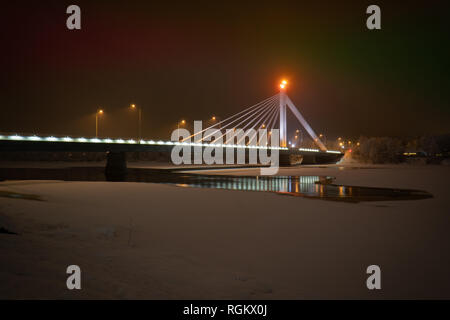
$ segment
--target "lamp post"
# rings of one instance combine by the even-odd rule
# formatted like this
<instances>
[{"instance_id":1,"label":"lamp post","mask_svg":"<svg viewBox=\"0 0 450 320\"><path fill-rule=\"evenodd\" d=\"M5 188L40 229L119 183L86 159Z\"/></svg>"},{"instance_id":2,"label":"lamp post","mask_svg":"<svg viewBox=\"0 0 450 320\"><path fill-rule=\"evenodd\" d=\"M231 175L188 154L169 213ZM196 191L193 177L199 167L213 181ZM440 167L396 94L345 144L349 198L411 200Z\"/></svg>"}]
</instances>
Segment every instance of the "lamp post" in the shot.
<instances>
[{"instance_id":1,"label":"lamp post","mask_svg":"<svg viewBox=\"0 0 450 320\"><path fill-rule=\"evenodd\" d=\"M327 139L325 135L321 133L319 136L321 138L323 138L325 146L327 143Z\"/></svg>"},{"instance_id":2,"label":"lamp post","mask_svg":"<svg viewBox=\"0 0 450 320\"><path fill-rule=\"evenodd\" d=\"M300 136L299 142L298 146L299 144L299 147L301 147L303 142L303 132L299 129L297 129L296 132L296 134Z\"/></svg>"},{"instance_id":3,"label":"lamp post","mask_svg":"<svg viewBox=\"0 0 450 320\"><path fill-rule=\"evenodd\" d=\"M96 138L98 138L98 123L99 115L102 115L104 113L102 109L101 109L97 110L97 111L95 115L96 123L95 121L96 125Z\"/></svg>"},{"instance_id":4,"label":"lamp post","mask_svg":"<svg viewBox=\"0 0 450 320\"><path fill-rule=\"evenodd\" d=\"M136 107L136 105L134 104L132 104L130 105L131 109L136 110L137 108L138 114L138 134L139 142L142 138L142 108L140 107Z\"/></svg>"},{"instance_id":5,"label":"lamp post","mask_svg":"<svg viewBox=\"0 0 450 320\"><path fill-rule=\"evenodd\" d=\"M177 125L178 140L179 142L180 138L179 140L180 135L179 137L179 132L180 124L183 125L187 122L184 120L182 120L178 122Z\"/></svg>"},{"instance_id":6,"label":"lamp post","mask_svg":"<svg viewBox=\"0 0 450 320\"><path fill-rule=\"evenodd\" d=\"M179 130L180 124L183 125L186 123L185 120L180 120L182 121L178 122L178 127L177 127Z\"/></svg>"},{"instance_id":7,"label":"lamp post","mask_svg":"<svg viewBox=\"0 0 450 320\"><path fill-rule=\"evenodd\" d=\"M210 118L209 122L210 121L209 123L211 123L211 125L214 125L219 119L215 116L214 115ZM221 125L219 122L219 130L221 129Z\"/></svg>"}]
</instances>

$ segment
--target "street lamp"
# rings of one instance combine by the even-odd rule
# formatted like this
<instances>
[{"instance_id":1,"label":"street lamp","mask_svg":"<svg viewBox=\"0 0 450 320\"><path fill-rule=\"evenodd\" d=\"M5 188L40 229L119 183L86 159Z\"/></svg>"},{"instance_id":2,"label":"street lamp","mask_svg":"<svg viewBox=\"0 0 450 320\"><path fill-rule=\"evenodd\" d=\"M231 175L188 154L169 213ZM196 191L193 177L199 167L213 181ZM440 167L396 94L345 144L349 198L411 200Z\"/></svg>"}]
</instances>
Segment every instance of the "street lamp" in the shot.
<instances>
[{"instance_id":1,"label":"street lamp","mask_svg":"<svg viewBox=\"0 0 450 320\"><path fill-rule=\"evenodd\" d=\"M180 140L179 130L180 126L180 124L183 125L187 122L184 120L182 120L178 122L177 125L178 141Z\"/></svg>"},{"instance_id":2,"label":"street lamp","mask_svg":"<svg viewBox=\"0 0 450 320\"><path fill-rule=\"evenodd\" d=\"M97 110L97 111L95 115L96 123L96 138L98 138L98 119L99 115L101 115L105 112L101 109Z\"/></svg>"},{"instance_id":3,"label":"street lamp","mask_svg":"<svg viewBox=\"0 0 450 320\"><path fill-rule=\"evenodd\" d=\"M142 136L142 109L141 107L137 107L135 104L131 104L130 107L131 109L136 110L137 108L138 112L138 123L139 141L141 140Z\"/></svg>"},{"instance_id":4,"label":"street lamp","mask_svg":"<svg viewBox=\"0 0 450 320\"><path fill-rule=\"evenodd\" d=\"M219 120L221 119L213 115L210 120L211 125L215 125L214 126L216 125L218 120ZM221 122L217 123L219 124L219 131L221 128Z\"/></svg>"},{"instance_id":5,"label":"street lamp","mask_svg":"<svg viewBox=\"0 0 450 320\"><path fill-rule=\"evenodd\" d=\"M323 138L325 146L327 144L327 140L325 136L323 136L325 135L321 133L319 136L321 138Z\"/></svg>"}]
</instances>

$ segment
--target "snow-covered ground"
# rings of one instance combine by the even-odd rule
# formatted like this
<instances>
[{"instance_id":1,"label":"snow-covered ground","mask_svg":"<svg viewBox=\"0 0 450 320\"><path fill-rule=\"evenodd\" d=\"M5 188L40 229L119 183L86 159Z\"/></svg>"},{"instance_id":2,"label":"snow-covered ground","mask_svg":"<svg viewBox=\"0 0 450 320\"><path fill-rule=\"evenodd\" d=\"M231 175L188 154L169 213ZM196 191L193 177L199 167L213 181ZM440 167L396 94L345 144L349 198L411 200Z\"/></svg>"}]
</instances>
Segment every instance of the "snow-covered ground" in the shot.
<instances>
[{"instance_id":1,"label":"snow-covered ground","mask_svg":"<svg viewBox=\"0 0 450 320\"><path fill-rule=\"evenodd\" d=\"M0 226L20 234L14 235L0 233L0 298L139 298L162 299L278 299L327 298L450 298L450 193L449 188L450 166L365 166L351 165L309 166L280 169L280 175L306 175L335 176L338 184L419 189L434 194L432 199L409 201L346 203L276 195L270 193L189 188L146 183L74 182L52 181L0 181L0 191L39 195L44 201L17 199L0 197ZM82 291L66 290L66 267L74 264L80 266L82 274ZM382 290L370 292L366 287L366 267L373 264L380 265ZM259 169L210 171L215 174L257 174Z\"/></svg>"}]
</instances>

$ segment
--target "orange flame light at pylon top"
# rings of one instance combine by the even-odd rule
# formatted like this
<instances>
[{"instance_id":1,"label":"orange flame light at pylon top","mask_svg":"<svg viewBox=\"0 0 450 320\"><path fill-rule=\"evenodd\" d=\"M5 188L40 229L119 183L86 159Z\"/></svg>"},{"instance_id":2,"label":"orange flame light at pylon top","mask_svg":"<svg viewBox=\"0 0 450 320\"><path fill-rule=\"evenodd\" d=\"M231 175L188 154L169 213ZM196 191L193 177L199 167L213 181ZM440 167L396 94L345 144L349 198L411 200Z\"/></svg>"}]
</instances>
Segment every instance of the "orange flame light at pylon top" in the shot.
<instances>
[{"instance_id":1,"label":"orange flame light at pylon top","mask_svg":"<svg viewBox=\"0 0 450 320\"><path fill-rule=\"evenodd\" d=\"M287 85L287 81L286 80L282 80L279 86L280 86L281 89L285 89L286 85Z\"/></svg>"}]
</instances>

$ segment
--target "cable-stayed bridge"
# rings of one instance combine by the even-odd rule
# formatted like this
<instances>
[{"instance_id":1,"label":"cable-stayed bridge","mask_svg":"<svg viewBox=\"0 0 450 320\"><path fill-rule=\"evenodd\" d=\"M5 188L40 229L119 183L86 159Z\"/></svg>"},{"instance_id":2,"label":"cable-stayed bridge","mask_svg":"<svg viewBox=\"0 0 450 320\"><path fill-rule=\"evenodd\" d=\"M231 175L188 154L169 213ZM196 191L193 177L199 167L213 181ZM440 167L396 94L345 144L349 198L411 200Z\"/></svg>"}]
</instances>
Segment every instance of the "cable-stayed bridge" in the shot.
<instances>
[{"instance_id":1,"label":"cable-stayed bridge","mask_svg":"<svg viewBox=\"0 0 450 320\"><path fill-rule=\"evenodd\" d=\"M214 134L203 134L207 132L216 130L229 132L238 129L244 130L246 134L241 137L236 137L232 135L227 136L226 132L220 135L215 135L215 140L210 143L217 143L218 138L221 144L227 145L231 144L262 147L267 145L278 146L282 148L288 148L287 133L287 117L286 112L288 107L315 143L318 149L310 148L304 151L318 151L326 152L328 150L288 96L285 91L286 81L280 84L280 92L223 120L181 140L183 142L193 139L197 143L203 143ZM263 144L257 139L258 131L261 129L267 130L268 135L267 139ZM279 130L279 143L274 143L271 140L271 134L274 129ZM332 153L341 153L335 151Z\"/></svg>"},{"instance_id":2,"label":"cable-stayed bridge","mask_svg":"<svg viewBox=\"0 0 450 320\"><path fill-rule=\"evenodd\" d=\"M65 152L108 152L110 156L125 160L124 152L170 152L175 146L204 148L212 146L242 150L258 149L271 151L276 150L283 157L297 156L302 158L302 163L336 163L343 155L340 151L328 150L286 93L286 84L284 80L280 85L280 92L204 129L200 127L191 134L181 137L174 137L172 133L172 140L168 141L144 139L125 139L72 137L8 134L0 134L0 151L17 151L21 152L34 151ZM287 134L287 109L289 109L306 131L318 148L300 148L288 145ZM266 132L265 139L261 139L261 132ZM243 134L234 134L237 130ZM117 153L124 153L118 157L117 157ZM279 161L283 164L287 161Z\"/></svg>"}]
</instances>

